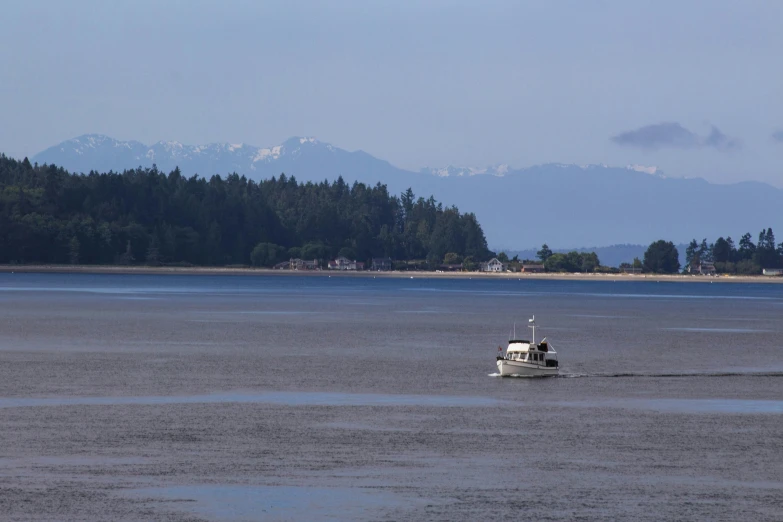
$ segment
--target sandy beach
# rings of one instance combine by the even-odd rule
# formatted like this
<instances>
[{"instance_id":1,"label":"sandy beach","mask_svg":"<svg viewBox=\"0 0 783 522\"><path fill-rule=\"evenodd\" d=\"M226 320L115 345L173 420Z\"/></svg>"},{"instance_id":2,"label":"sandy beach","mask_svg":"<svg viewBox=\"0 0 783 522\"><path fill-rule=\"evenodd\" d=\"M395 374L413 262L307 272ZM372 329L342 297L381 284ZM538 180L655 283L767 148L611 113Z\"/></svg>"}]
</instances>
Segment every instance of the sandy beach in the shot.
<instances>
[{"instance_id":1,"label":"sandy beach","mask_svg":"<svg viewBox=\"0 0 783 522\"><path fill-rule=\"evenodd\" d=\"M500 278L513 279L550 280L661 282L713 283L783 283L783 277L768 276L726 275L709 276L649 274L549 273L520 273L508 272L500 273L466 272L412 271L336 271L326 270L304 271L246 267L173 267L90 265L0 265L0 273L77 273L100 274L140 274L193 275L233 275L339 277L431 278L474 279Z\"/></svg>"}]
</instances>

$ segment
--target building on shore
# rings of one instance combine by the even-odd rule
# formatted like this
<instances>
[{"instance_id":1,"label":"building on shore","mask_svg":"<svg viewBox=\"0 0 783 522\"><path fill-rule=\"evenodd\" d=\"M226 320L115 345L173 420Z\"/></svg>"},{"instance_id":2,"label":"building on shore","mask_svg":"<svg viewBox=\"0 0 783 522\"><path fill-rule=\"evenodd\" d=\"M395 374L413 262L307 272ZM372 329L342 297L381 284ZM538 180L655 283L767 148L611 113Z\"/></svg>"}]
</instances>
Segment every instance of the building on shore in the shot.
<instances>
[{"instance_id":1,"label":"building on shore","mask_svg":"<svg viewBox=\"0 0 783 522\"><path fill-rule=\"evenodd\" d=\"M480 267L480 271L485 272L502 272L506 271L506 265L496 258L494 258L489 261L481 264Z\"/></svg>"},{"instance_id":2,"label":"building on shore","mask_svg":"<svg viewBox=\"0 0 783 522\"><path fill-rule=\"evenodd\" d=\"M345 257L341 256L333 260L329 261L327 267L331 270L354 271L359 271L364 269L364 262L360 262L355 260L351 260Z\"/></svg>"},{"instance_id":3,"label":"building on shore","mask_svg":"<svg viewBox=\"0 0 783 522\"><path fill-rule=\"evenodd\" d=\"M688 272L692 274L703 275L716 275L716 270L714 265L712 262L695 260L688 267Z\"/></svg>"},{"instance_id":4,"label":"building on shore","mask_svg":"<svg viewBox=\"0 0 783 522\"><path fill-rule=\"evenodd\" d=\"M762 274L766 276L783 276L783 268L763 268L762 270Z\"/></svg>"},{"instance_id":5,"label":"building on shore","mask_svg":"<svg viewBox=\"0 0 783 522\"><path fill-rule=\"evenodd\" d=\"M388 256L383 258L372 258L371 270L376 271L390 271L392 268L392 260Z\"/></svg>"},{"instance_id":6,"label":"building on shore","mask_svg":"<svg viewBox=\"0 0 783 522\"><path fill-rule=\"evenodd\" d=\"M289 262L289 269L294 270L319 270L320 268L317 260L313 259L312 261L308 260L304 260L297 258L292 258Z\"/></svg>"}]
</instances>

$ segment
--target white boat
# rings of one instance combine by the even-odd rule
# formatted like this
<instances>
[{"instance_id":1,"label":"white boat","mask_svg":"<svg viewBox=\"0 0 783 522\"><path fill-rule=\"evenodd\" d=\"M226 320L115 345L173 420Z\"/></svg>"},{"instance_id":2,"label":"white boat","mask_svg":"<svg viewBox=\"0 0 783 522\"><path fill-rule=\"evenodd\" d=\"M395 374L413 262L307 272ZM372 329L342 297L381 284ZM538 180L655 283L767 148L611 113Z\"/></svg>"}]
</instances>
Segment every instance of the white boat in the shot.
<instances>
[{"instance_id":1,"label":"white boat","mask_svg":"<svg viewBox=\"0 0 783 522\"><path fill-rule=\"evenodd\" d=\"M532 341L516 339L515 330L509 342L505 354L502 353L502 347L498 347L499 352L496 362L500 376L548 376L557 375L559 371L559 365L556 352L545 338L539 343L535 341L535 317L529 320L529 326L532 330Z\"/></svg>"}]
</instances>

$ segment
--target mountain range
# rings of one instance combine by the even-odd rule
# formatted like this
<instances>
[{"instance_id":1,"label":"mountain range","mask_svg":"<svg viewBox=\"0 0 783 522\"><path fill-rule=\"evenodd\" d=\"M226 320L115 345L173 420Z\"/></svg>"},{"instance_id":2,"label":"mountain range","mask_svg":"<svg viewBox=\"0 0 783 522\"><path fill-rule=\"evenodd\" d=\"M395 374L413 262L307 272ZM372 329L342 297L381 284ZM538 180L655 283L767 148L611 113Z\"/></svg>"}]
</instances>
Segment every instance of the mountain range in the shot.
<instances>
[{"instance_id":1,"label":"mountain range","mask_svg":"<svg viewBox=\"0 0 783 522\"><path fill-rule=\"evenodd\" d=\"M165 173L178 166L185 176L237 173L258 180L284 173L301 181L335 180L340 175L346 182L384 183L392 193L400 193L411 186L417 196L434 196L445 203L476 214L492 249L522 250L536 247L546 242L554 249L594 245L646 244L660 238L684 244L692 238L714 238L730 235L736 240L746 231L756 236L761 228L783 229L783 191L767 184L751 181L725 185L711 183L699 178L668 178L654 167L635 165L616 167L600 165L546 164L517 169L501 164L484 168L455 167L425 168L417 172L402 169L362 151L351 152L313 138L295 137L273 147L263 148L242 144L183 145L177 142L161 142L148 146L136 141L121 141L102 135L90 134L71 139L45 150L30 159L35 162L59 165L73 172L121 170L155 165Z\"/></svg>"}]
</instances>

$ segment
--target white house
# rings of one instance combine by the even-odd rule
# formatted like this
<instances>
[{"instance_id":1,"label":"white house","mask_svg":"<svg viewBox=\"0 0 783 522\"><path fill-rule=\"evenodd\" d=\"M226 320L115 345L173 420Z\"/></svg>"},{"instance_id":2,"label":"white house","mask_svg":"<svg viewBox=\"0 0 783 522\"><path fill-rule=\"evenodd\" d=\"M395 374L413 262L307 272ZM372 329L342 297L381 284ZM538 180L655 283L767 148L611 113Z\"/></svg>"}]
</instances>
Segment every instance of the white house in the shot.
<instances>
[{"instance_id":1,"label":"white house","mask_svg":"<svg viewBox=\"0 0 783 522\"><path fill-rule=\"evenodd\" d=\"M772 276L783 276L783 269L777 268L763 268L762 271L763 275Z\"/></svg>"},{"instance_id":2,"label":"white house","mask_svg":"<svg viewBox=\"0 0 783 522\"><path fill-rule=\"evenodd\" d=\"M504 272L506 269L506 265L500 261L496 258L494 258L489 261L485 263L482 263L481 267L481 271L486 272Z\"/></svg>"},{"instance_id":3,"label":"white house","mask_svg":"<svg viewBox=\"0 0 783 522\"><path fill-rule=\"evenodd\" d=\"M363 270L364 266L364 263L349 259L345 257L341 256L336 259L328 262L328 268L332 270L345 270L350 271Z\"/></svg>"}]
</instances>

